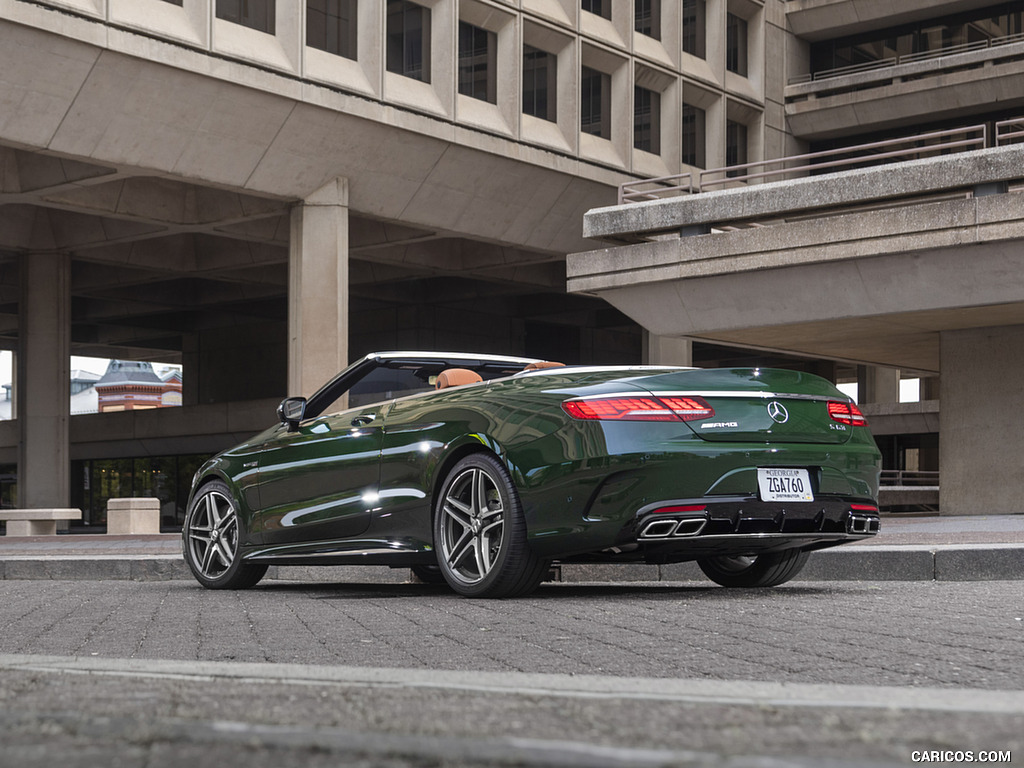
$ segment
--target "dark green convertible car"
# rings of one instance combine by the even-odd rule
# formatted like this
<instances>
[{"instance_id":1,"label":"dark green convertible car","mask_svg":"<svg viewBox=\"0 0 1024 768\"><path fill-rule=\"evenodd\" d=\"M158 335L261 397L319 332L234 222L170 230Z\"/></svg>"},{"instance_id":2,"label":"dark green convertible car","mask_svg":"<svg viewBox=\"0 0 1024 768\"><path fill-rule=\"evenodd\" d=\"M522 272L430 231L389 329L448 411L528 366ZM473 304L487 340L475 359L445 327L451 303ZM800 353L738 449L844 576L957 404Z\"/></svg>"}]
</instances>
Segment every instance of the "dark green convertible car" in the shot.
<instances>
[{"instance_id":1,"label":"dark green convertible car","mask_svg":"<svg viewBox=\"0 0 1024 768\"><path fill-rule=\"evenodd\" d=\"M858 407L824 378L789 370L563 366L523 358L426 352L368 354L307 399L290 397L279 406L279 424L208 461L196 474L183 532L184 557L198 581L208 588L249 588L258 582L270 564L367 564L409 567L424 580L445 583L466 597L504 597L526 594L546 577L552 563L669 563L693 561L715 582L730 587L767 587L795 577L813 550L871 537L879 530L877 495L881 458Z\"/></svg>"}]
</instances>

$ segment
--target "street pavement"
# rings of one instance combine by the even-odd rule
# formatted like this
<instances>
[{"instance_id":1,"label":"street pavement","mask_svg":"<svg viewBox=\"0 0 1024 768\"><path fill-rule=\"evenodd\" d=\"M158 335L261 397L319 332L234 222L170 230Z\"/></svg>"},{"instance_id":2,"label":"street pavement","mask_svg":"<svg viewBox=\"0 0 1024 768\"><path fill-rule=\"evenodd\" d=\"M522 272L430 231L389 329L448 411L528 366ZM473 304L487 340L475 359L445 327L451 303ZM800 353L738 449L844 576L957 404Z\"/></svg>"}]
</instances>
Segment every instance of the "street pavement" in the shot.
<instances>
[{"instance_id":1,"label":"street pavement","mask_svg":"<svg viewBox=\"0 0 1024 768\"><path fill-rule=\"evenodd\" d=\"M1017 582L795 582L771 590L729 590L704 583L548 584L527 598L505 601L467 600L439 587L413 584L315 584L275 581L244 592L211 592L185 580L152 581L0 581L0 700L1 766L185 766L365 766L581 766L627 768L654 766L906 766L918 750L991 751L1024 756L1024 602Z\"/></svg>"},{"instance_id":2,"label":"street pavement","mask_svg":"<svg viewBox=\"0 0 1024 768\"><path fill-rule=\"evenodd\" d=\"M923 751L929 763L1022 762L1024 751L1024 516L884 518L879 538L813 555L805 579L767 590L723 590L687 566L561 569L560 579L525 598L505 601L468 600L439 587L410 582L408 571L376 568L279 568L252 591L205 591L184 572L178 536L65 536L0 540L0 767L247 768L336 765L393 768L581 767L884 768L914 764Z\"/></svg>"}]
</instances>

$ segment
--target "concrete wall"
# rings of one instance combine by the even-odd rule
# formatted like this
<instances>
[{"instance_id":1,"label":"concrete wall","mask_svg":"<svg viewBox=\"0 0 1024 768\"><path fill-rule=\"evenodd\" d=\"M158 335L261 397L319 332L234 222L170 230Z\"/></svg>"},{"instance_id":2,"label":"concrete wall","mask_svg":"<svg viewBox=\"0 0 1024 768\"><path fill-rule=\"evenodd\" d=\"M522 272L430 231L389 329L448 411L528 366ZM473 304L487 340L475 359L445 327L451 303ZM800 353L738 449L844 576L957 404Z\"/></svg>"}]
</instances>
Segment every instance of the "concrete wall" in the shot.
<instances>
[{"instance_id":1,"label":"concrete wall","mask_svg":"<svg viewBox=\"0 0 1024 768\"><path fill-rule=\"evenodd\" d=\"M942 370L940 426L941 506L943 514L1021 514L1024 495L1024 440L1022 436L1020 415L1024 410L1024 324L1010 327L965 329L941 333Z\"/></svg>"}]
</instances>

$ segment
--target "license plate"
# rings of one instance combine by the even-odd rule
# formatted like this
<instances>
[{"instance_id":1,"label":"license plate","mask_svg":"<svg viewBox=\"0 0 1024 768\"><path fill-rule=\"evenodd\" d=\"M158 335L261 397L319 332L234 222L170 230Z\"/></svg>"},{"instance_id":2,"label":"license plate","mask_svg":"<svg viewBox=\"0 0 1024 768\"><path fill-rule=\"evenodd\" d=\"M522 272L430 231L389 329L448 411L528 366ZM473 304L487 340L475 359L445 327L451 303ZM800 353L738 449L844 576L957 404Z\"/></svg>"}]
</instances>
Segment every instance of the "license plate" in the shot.
<instances>
[{"instance_id":1,"label":"license plate","mask_svg":"<svg viewBox=\"0 0 1024 768\"><path fill-rule=\"evenodd\" d=\"M814 500L811 488L809 472L805 469L777 468L758 468L758 482L760 494L762 501L786 501L809 502Z\"/></svg>"}]
</instances>

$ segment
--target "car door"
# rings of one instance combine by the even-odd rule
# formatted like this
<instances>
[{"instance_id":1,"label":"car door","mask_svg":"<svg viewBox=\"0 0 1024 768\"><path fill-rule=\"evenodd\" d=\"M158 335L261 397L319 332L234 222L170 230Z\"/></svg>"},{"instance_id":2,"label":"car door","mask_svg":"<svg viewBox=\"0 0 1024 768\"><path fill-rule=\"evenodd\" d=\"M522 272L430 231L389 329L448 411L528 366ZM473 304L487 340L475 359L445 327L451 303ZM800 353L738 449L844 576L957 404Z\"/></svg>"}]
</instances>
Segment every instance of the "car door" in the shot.
<instances>
[{"instance_id":1,"label":"car door","mask_svg":"<svg viewBox=\"0 0 1024 768\"><path fill-rule=\"evenodd\" d=\"M255 529L261 533L264 545L340 539L360 535L368 526L379 480L379 467L385 402L322 416L301 422L293 432L282 425L260 454L258 476L260 511L256 514Z\"/></svg>"}]
</instances>

